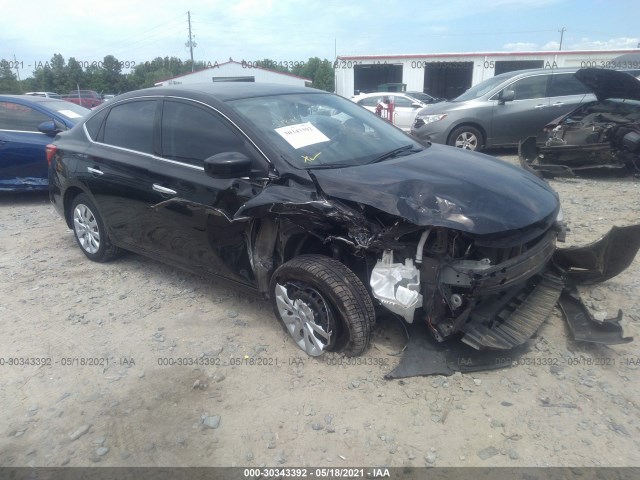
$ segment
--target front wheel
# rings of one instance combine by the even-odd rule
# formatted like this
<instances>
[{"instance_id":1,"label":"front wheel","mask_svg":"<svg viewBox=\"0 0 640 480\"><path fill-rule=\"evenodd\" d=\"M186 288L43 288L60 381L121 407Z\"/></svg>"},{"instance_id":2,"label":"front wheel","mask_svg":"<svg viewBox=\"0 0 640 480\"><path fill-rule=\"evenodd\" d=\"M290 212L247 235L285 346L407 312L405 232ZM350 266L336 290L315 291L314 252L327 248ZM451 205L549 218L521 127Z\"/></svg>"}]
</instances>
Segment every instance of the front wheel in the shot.
<instances>
[{"instance_id":1,"label":"front wheel","mask_svg":"<svg viewBox=\"0 0 640 480\"><path fill-rule=\"evenodd\" d=\"M115 257L120 250L111 243L100 215L94 204L86 194L80 194L74 198L71 208L74 235L78 244L85 255L90 259L97 262L105 262Z\"/></svg>"},{"instance_id":2,"label":"front wheel","mask_svg":"<svg viewBox=\"0 0 640 480\"><path fill-rule=\"evenodd\" d=\"M455 147L474 151L479 150L483 143L483 134L477 129L470 126L462 126L453 131L449 138L448 144Z\"/></svg>"},{"instance_id":3,"label":"front wheel","mask_svg":"<svg viewBox=\"0 0 640 480\"><path fill-rule=\"evenodd\" d=\"M271 300L276 314L297 345L310 356L319 356L328 351L340 351L349 356L361 355L368 348L375 319L373 303L365 287L353 272L337 260L320 255L301 255L280 266L275 272L271 280L270 287Z\"/></svg>"}]
</instances>

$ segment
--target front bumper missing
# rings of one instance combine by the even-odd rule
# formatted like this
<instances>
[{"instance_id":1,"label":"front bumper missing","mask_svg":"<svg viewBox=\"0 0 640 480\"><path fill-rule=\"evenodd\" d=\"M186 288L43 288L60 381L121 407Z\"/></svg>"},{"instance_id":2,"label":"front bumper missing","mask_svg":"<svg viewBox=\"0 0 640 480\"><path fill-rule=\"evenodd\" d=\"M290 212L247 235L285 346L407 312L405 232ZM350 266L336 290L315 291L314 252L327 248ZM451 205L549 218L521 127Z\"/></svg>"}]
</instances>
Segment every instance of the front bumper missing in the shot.
<instances>
[{"instance_id":1,"label":"front bumper missing","mask_svg":"<svg viewBox=\"0 0 640 480\"><path fill-rule=\"evenodd\" d=\"M477 371L511 366L512 361L527 351L527 341L546 320L555 306L559 306L576 341L613 345L631 342L633 338L624 336L621 323L622 311L614 318L597 321L582 302L576 288L577 285L589 285L607 280L619 274L629 266L640 248L640 224L623 227L614 227L600 239L583 247L573 247L556 250L546 272L529 280L526 285L515 286L505 295L501 303L483 307L479 305L473 320L465 324L461 329L465 333L461 342L454 339L439 343L431 339L419 338L427 335L415 328L399 365L386 378L399 378L407 376L443 374L450 375L456 371ZM519 296L518 307L507 316L501 316L501 311L511 310L508 303Z\"/></svg>"}]
</instances>

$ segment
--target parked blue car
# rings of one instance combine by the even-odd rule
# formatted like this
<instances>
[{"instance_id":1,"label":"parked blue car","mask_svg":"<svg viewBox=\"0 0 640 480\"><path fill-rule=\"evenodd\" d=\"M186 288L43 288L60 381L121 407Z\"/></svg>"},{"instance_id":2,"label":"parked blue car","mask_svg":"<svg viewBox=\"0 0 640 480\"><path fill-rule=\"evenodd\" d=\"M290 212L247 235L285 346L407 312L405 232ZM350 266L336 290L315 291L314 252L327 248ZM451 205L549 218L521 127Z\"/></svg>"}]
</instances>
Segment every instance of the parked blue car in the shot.
<instances>
[{"instance_id":1,"label":"parked blue car","mask_svg":"<svg viewBox=\"0 0 640 480\"><path fill-rule=\"evenodd\" d=\"M67 101L50 98L24 95L0 95L0 191L48 190L48 165L46 155L46 145L52 142L58 132L70 129L83 117L90 112L90 110Z\"/></svg>"}]
</instances>

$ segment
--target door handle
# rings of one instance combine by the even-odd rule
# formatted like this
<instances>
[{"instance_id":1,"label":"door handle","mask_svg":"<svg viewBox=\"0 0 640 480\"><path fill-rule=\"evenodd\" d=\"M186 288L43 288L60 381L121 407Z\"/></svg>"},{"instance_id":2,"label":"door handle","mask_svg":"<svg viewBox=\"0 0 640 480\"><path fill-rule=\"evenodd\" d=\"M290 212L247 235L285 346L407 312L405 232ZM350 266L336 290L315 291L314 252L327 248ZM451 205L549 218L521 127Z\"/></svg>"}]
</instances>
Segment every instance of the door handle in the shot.
<instances>
[{"instance_id":1,"label":"door handle","mask_svg":"<svg viewBox=\"0 0 640 480\"><path fill-rule=\"evenodd\" d=\"M91 174L102 175L105 173L101 171L101 170L90 167L87 167L88 172L93 173Z\"/></svg>"},{"instance_id":2,"label":"door handle","mask_svg":"<svg viewBox=\"0 0 640 480\"><path fill-rule=\"evenodd\" d=\"M542 104L538 105L537 105L533 108L536 109L541 109L546 107L546 105Z\"/></svg>"},{"instance_id":3,"label":"door handle","mask_svg":"<svg viewBox=\"0 0 640 480\"><path fill-rule=\"evenodd\" d=\"M565 104L562 102L559 102L552 104L552 106L562 106Z\"/></svg>"},{"instance_id":4,"label":"door handle","mask_svg":"<svg viewBox=\"0 0 640 480\"><path fill-rule=\"evenodd\" d=\"M157 184L153 184L152 188L153 190L162 194L172 195L176 195L177 193L176 191L162 186Z\"/></svg>"},{"instance_id":5,"label":"door handle","mask_svg":"<svg viewBox=\"0 0 640 480\"><path fill-rule=\"evenodd\" d=\"M0 140L0 145L4 145L8 142L6 140Z\"/></svg>"}]
</instances>

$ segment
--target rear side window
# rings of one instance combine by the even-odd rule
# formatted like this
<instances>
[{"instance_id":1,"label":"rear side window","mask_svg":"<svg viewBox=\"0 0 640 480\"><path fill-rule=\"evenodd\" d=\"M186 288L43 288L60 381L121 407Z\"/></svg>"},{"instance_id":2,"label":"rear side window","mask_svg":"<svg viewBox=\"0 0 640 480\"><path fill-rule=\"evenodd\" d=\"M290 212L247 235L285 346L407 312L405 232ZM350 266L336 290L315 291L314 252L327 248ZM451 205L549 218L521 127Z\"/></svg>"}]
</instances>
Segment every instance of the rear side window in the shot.
<instances>
[{"instance_id":1,"label":"rear side window","mask_svg":"<svg viewBox=\"0 0 640 480\"><path fill-rule=\"evenodd\" d=\"M111 109L106 121L104 128L104 134L103 143L146 153L153 154L153 133L157 102L156 100L139 100L115 106Z\"/></svg>"},{"instance_id":2,"label":"rear side window","mask_svg":"<svg viewBox=\"0 0 640 480\"><path fill-rule=\"evenodd\" d=\"M52 118L30 107L12 102L0 102L0 129L21 131L38 132L38 125L43 122L48 120L52 120Z\"/></svg>"},{"instance_id":3,"label":"rear side window","mask_svg":"<svg viewBox=\"0 0 640 480\"><path fill-rule=\"evenodd\" d=\"M573 95L583 95L591 92L588 88L578 80L577 80L573 74L556 74L552 76L549 94L550 97Z\"/></svg>"},{"instance_id":4,"label":"rear side window","mask_svg":"<svg viewBox=\"0 0 640 480\"><path fill-rule=\"evenodd\" d=\"M214 113L195 105L176 101L164 101L162 120L162 156L171 159L198 166L203 166L205 159L219 153L232 151L246 153L243 140L228 126L226 121Z\"/></svg>"},{"instance_id":5,"label":"rear side window","mask_svg":"<svg viewBox=\"0 0 640 480\"><path fill-rule=\"evenodd\" d=\"M413 103L413 102L406 98L407 97L394 96L394 103L396 107L411 107Z\"/></svg>"},{"instance_id":6,"label":"rear side window","mask_svg":"<svg viewBox=\"0 0 640 480\"><path fill-rule=\"evenodd\" d=\"M515 100L533 99L546 97L548 78L549 80L549 75L538 75L521 79L512 84L506 89L511 89L515 91Z\"/></svg>"},{"instance_id":7,"label":"rear side window","mask_svg":"<svg viewBox=\"0 0 640 480\"><path fill-rule=\"evenodd\" d=\"M90 138L95 141L98 140L100 128L102 125L106 116L109 111L110 110L106 109L100 112L94 116L85 123L86 128Z\"/></svg>"},{"instance_id":8,"label":"rear side window","mask_svg":"<svg viewBox=\"0 0 640 480\"><path fill-rule=\"evenodd\" d=\"M364 107L376 107L378 103L379 97L368 97L359 101L358 100L358 104Z\"/></svg>"}]
</instances>

